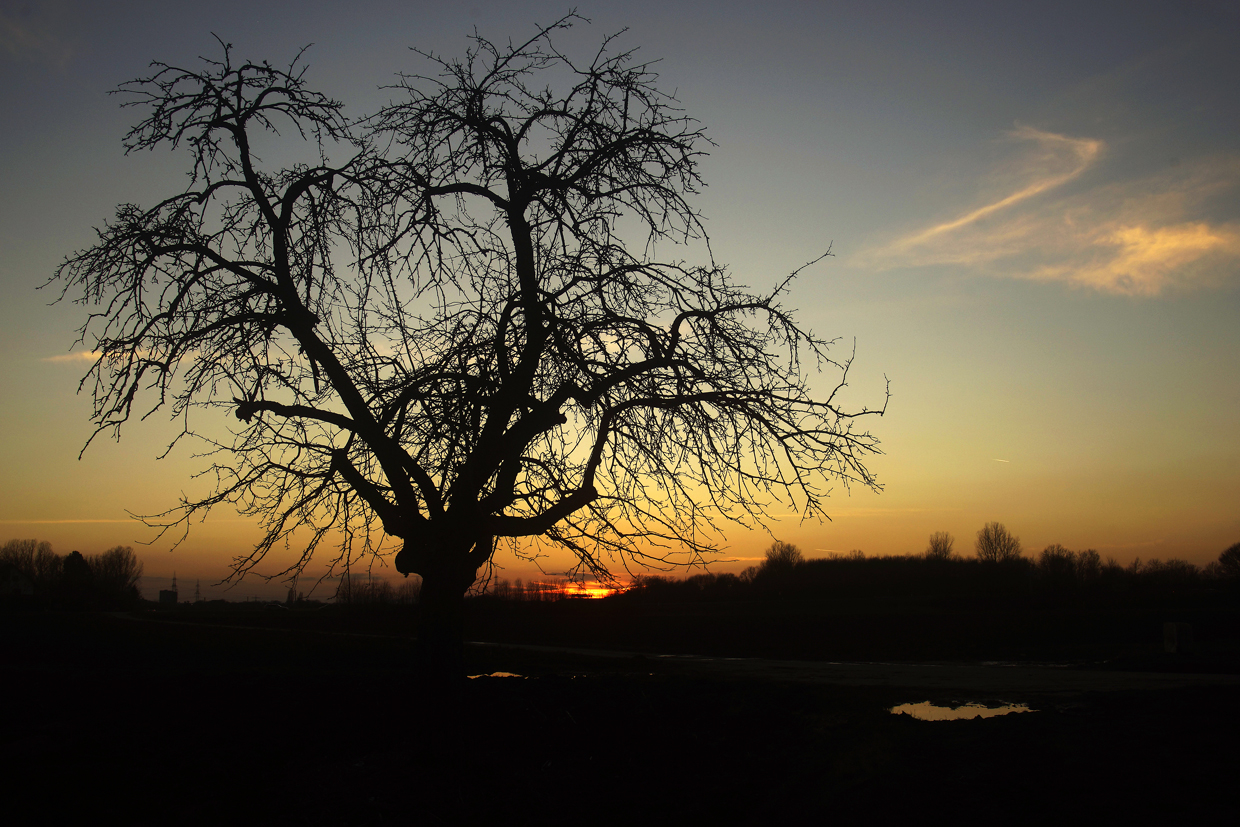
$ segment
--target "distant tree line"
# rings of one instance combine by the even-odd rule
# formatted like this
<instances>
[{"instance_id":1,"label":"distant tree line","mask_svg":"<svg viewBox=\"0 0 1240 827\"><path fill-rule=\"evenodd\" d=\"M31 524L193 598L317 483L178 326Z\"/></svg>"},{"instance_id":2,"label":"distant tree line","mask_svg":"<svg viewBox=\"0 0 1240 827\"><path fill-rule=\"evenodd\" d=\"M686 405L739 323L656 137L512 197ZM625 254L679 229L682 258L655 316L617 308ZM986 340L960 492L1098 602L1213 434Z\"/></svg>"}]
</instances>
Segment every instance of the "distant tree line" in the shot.
<instances>
[{"instance_id":1,"label":"distant tree line","mask_svg":"<svg viewBox=\"0 0 1240 827\"><path fill-rule=\"evenodd\" d=\"M417 603L421 585L421 578L416 576L403 579L399 586L394 586L383 577L356 577L346 576L342 578L337 589L335 600L337 604L355 606L378 605L411 605Z\"/></svg>"},{"instance_id":2,"label":"distant tree line","mask_svg":"<svg viewBox=\"0 0 1240 827\"><path fill-rule=\"evenodd\" d=\"M502 600L537 602L546 602L572 598L576 596L571 591L574 581L567 578L553 578L525 581L520 578L510 581L501 577L495 577L488 586L486 595Z\"/></svg>"},{"instance_id":3,"label":"distant tree line","mask_svg":"<svg viewBox=\"0 0 1240 827\"><path fill-rule=\"evenodd\" d=\"M130 546L118 546L96 555L83 555L75 550L64 556L55 553L47 541L27 540L9 540L0 549L0 580L3 596L8 602L58 607L114 610L134 607L142 601L139 586L143 567Z\"/></svg>"},{"instance_id":4,"label":"distant tree line","mask_svg":"<svg viewBox=\"0 0 1240 827\"><path fill-rule=\"evenodd\" d=\"M1225 591L1240 594L1240 542L1223 551L1218 559L1201 568L1183 559L1136 561L1124 566L1092 549L1075 551L1054 543L1035 554L1025 555L1019 540L1000 523L989 523L978 532L972 557L953 554L954 538L946 532L932 533L924 553L898 556L868 557L860 550L808 560L796 546L777 541L767 549L764 561L737 574L707 572L680 579L657 576L639 577L632 588L616 599L663 601L730 600L827 600L844 603L863 601L877 604L900 599L944 600L961 604L998 603L1014 600L1048 604L1081 604L1182 595L1194 592Z\"/></svg>"}]
</instances>

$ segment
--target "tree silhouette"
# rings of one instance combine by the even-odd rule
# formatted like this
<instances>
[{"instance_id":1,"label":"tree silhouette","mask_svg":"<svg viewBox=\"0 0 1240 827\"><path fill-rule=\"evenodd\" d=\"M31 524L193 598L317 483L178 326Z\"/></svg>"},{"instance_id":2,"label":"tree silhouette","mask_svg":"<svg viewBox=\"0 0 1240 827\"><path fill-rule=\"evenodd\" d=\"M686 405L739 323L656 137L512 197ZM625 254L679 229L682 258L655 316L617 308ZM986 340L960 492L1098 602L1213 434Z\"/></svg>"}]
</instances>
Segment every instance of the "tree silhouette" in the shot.
<instances>
[{"instance_id":1,"label":"tree silhouette","mask_svg":"<svg viewBox=\"0 0 1240 827\"><path fill-rule=\"evenodd\" d=\"M776 573L784 573L792 571L798 565L804 562L804 555L797 546L786 542L774 541L766 551L761 567L763 572Z\"/></svg>"},{"instance_id":2,"label":"tree silhouette","mask_svg":"<svg viewBox=\"0 0 1240 827\"><path fill-rule=\"evenodd\" d=\"M928 559L945 560L951 558L954 544L954 538L949 532L943 531L939 531L930 535L925 555Z\"/></svg>"},{"instance_id":3,"label":"tree silhouette","mask_svg":"<svg viewBox=\"0 0 1240 827\"><path fill-rule=\"evenodd\" d=\"M90 557L88 561L99 598L105 605L116 607L137 603L141 599L139 585L142 576L143 566L129 546L116 546L98 555Z\"/></svg>"},{"instance_id":4,"label":"tree silhouette","mask_svg":"<svg viewBox=\"0 0 1240 827\"><path fill-rule=\"evenodd\" d=\"M1004 562L1019 559L1022 552L1021 544L1019 538L1011 534L1002 523L990 522L978 531L975 545L975 549L978 559L984 562Z\"/></svg>"},{"instance_id":5,"label":"tree silhouette","mask_svg":"<svg viewBox=\"0 0 1240 827\"><path fill-rule=\"evenodd\" d=\"M777 500L819 517L830 481L877 486L863 462L878 444L855 420L882 410L846 409L839 399L852 357L838 359L779 303L793 276L766 292L749 292L709 259L703 266L657 255L661 247L708 243L701 218L688 201L702 184L697 164L711 142L631 51L615 51L613 36L583 62L567 57L552 41L578 18L571 14L517 45L498 46L479 36L459 61L424 53L430 76L400 75L390 104L370 117L348 120L342 104L308 88L300 53L287 69L235 60L230 47L195 70L154 63L154 73L118 89L146 114L125 139L128 152L170 145L190 154L190 186L153 207L122 205L91 247L68 257L57 272L63 295L94 307L79 336L100 355L83 383L92 385L96 435L161 407L177 417L229 409L240 424L226 437L203 435L214 453L215 491L150 521L167 530L225 501L262 519L266 535L234 568L240 577L299 529L305 552L284 575L301 570L320 546L334 545L333 569L400 545L395 568L423 576L421 638L449 658L464 595L502 542L527 555L549 542L575 554L579 572L606 579L611 561L695 562L712 549L719 518L753 526ZM802 362L833 374L823 395L811 392ZM281 168L265 169L255 150L260 144L270 157L303 157Z\"/></svg>"},{"instance_id":6,"label":"tree silhouette","mask_svg":"<svg viewBox=\"0 0 1240 827\"><path fill-rule=\"evenodd\" d=\"M85 607L92 595L94 584L93 573L88 562L82 554L75 550L63 558L60 586L61 598L69 605L76 607Z\"/></svg>"}]
</instances>

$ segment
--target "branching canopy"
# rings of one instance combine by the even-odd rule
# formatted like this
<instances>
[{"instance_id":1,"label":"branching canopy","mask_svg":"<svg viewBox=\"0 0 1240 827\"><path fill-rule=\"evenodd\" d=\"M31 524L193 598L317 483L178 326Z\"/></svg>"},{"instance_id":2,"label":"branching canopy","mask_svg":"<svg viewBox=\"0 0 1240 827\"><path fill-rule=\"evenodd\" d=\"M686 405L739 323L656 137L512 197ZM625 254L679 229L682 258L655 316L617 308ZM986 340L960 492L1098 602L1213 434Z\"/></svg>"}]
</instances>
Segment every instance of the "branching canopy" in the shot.
<instances>
[{"instance_id":1,"label":"branching canopy","mask_svg":"<svg viewBox=\"0 0 1240 827\"><path fill-rule=\"evenodd\" d=\"M194 409L229 409L238 421L230 439L213 441L215 490L206 500L186 501L161 524L174 525L225 501L262 518L267 533L253 553L235 563L242 574L296 529L310 530L302 567L325 539L340 540L339 564L393 536L404 542L396 566L466 588L502 538L541 538L574 551L582 571L606 577L609 561L694 561L710 549L719 517L749 525L762 520L770 503L790 502L808 516L822 516L824 491L833 480L877 487L863 461L878 445L856 420L881 410L845 410L838 399L852 358L838 359L779 304L792 276L765 294L749 292L715 264L659 259L659 250L707 243L701 219L688 200L702 187L697 164L710 144L701 127L658 89L652 67L608 38L590 59L578 62L556 49L553 37L578 19L572 14L518 45L496 46L478 35L462 60L424 54L430 74L398 77L390 104L371 116L349 121L340 104L306 87L301 55L287 68L235 61L230 48L195 70L163 65L119 90L146 115L126 138L128 150L183 146L193 159L188 189L152 207L122 205L92 247L69 256L57 273L64 295L94 308L80 334L100 355L83 383L92 387L97 434L163 407L182 418ZM311 161L268 170L255 153L279 140L312 153ZM814 397L805 374L821 369L835 371L834 390Z\"/></svg>"}]
</instances>

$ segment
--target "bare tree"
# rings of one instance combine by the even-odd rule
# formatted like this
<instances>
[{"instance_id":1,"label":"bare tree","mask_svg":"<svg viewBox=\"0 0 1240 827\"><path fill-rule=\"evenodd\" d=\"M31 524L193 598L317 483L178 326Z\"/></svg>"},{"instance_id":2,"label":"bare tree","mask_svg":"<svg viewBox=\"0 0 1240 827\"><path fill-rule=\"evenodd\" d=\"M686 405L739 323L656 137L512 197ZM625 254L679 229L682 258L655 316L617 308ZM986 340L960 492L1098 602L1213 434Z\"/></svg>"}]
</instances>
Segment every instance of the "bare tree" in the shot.
<instances>
[{"instance_id":1,"label":"bare tree","mask_svg":"<svg viewBox=\"0 0 1240 827\"><path fill-rule=\"evenodd\" d=\"M86 559L93 575L95 587L99 592L102 599L113 605L119 605L135 602L140 599L139 585L142 576L143 566L130 546L116 546L98 555L93 555Z\"/></svg>"},{"instance_id":2,"label":"bare tree","mask_svg":"<svg viewBox=\"0 0 1240 827\"><path fill-rule=\"evenodd\" d=\"M950 533L943 531L930 534L928 546L924 556L930 559L946 560L951 557L954 544L954 538Z\"/></svg>"},{"instance_id":3,"label":"bare tree","mask_svg":"<svg viewBox=\"0 0 1240 827\"><path fill-rule=\"evenodd\" d=\"M23 540L13 539L6 542L0 549L0 564L10 566L33 579L35 572L35 559L37 550L40 545L39 541L32 539Z\"/></svg>"},{"instance_id":4,"label":"bare tree","mask_svg":"<svg viewBox=\"0 0 1240 827\"><path fill-rule=\"evenodd\" d=\"M43 594L50 594L60 582L62 558L54 552L49 541L26 540L8 540L0 549L0 565L9 565L16 569L31 580L36 592Z\"/></svg>"},{"instance_id":5,"label":"bare tree","mask_svg":"<svg viewBox=\"0 0 1240 827\"><path fill-rule=\"evenodd\" d=\"M121 88L146 114L125 140L129 151L168 145L189 150L189 188L150 208L122 205L91 248L72 254L58 270L64 296L94 307L80 335L99 355L89 374L97 432L116 431L132 416L165 407L189 425L190 412L229 410L240 424L225 438L204 435L214 452L214 492L151 521L167 529L223 503L262 518L267 533L251 554L234 562L239 577L301 529L305 552L284 575L302 569L321 545L334 544L333 570L399 545L395 568L422 575L423 639L453 647L463 595L503 542L524 555L553 543L575 554L579 573L607 579L610 564L698 562L713 549L720 518L753 527L776 501L818 518L831 482L878 487L863 461L878 445L855 421L882 409L846 409L840 399L851 358L835 358L827 342L798 327L780 301L793 277L755 294L710 260L701 266L658 256L662 247L707 242L701 218L688 201L701 185L697 165L710 143L700 126L658 89L652 68L607 38L596 53L579 62L557 49L554 36L580 18L572 14L516 45L497 46L478 35L462 60L425 54L431 73L399 77L391 104L369 117L348 121L340 103L308 88L300 54L288 68L235 60L231 50L193 70L156 63L154 73ZM253 147L281 139L306 161L265 170ZM823 394L811 393L805 367L833 373Z\"/></svg>"},{"instance_id":6,"label":"bare tree","mask_svg":"<svg viewBox=\"0 0 1240 827\"><path fill-rule=\"evenodd\" d=\"M1002 523L990 522L978 531L975 547L977 558L984 562L1004 562L1020 558L1022 549L1019 538L1011 534Z\"/></svg>"},{"instance_id":7,"label":"bare tree","mask_svg":"<svg viewBox=\"0 0 1240 827\"><path fill-rule=\"evenodd\" d=\"M804 555L797 546L786 542L774 541L766 551L761 570L770 573L791 571L799 564L804 562Z\"/></svg>"}]
</instances>

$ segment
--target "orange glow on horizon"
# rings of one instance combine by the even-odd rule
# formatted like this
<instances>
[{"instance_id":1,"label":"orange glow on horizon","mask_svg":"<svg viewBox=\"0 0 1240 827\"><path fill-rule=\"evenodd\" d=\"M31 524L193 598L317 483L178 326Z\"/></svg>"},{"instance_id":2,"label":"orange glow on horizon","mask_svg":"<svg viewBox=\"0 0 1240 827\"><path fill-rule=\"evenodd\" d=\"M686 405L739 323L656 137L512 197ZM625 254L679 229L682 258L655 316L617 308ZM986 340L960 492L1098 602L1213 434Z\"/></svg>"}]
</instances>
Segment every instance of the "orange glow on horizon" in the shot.
<instances>
[{"instance_id":1,"label":"orange glow on horizon","mask_svg":"<svg viewBox=\"0 0 1240 827\"><path fill-rule=\"evenodd\" d=\"M590 581L584 584L570 583L565 585L562 592L565 597L575 598L600 599L624 591L624 587L609 587L601 584L596 581Z\"/></svg>"}]
</instances>

